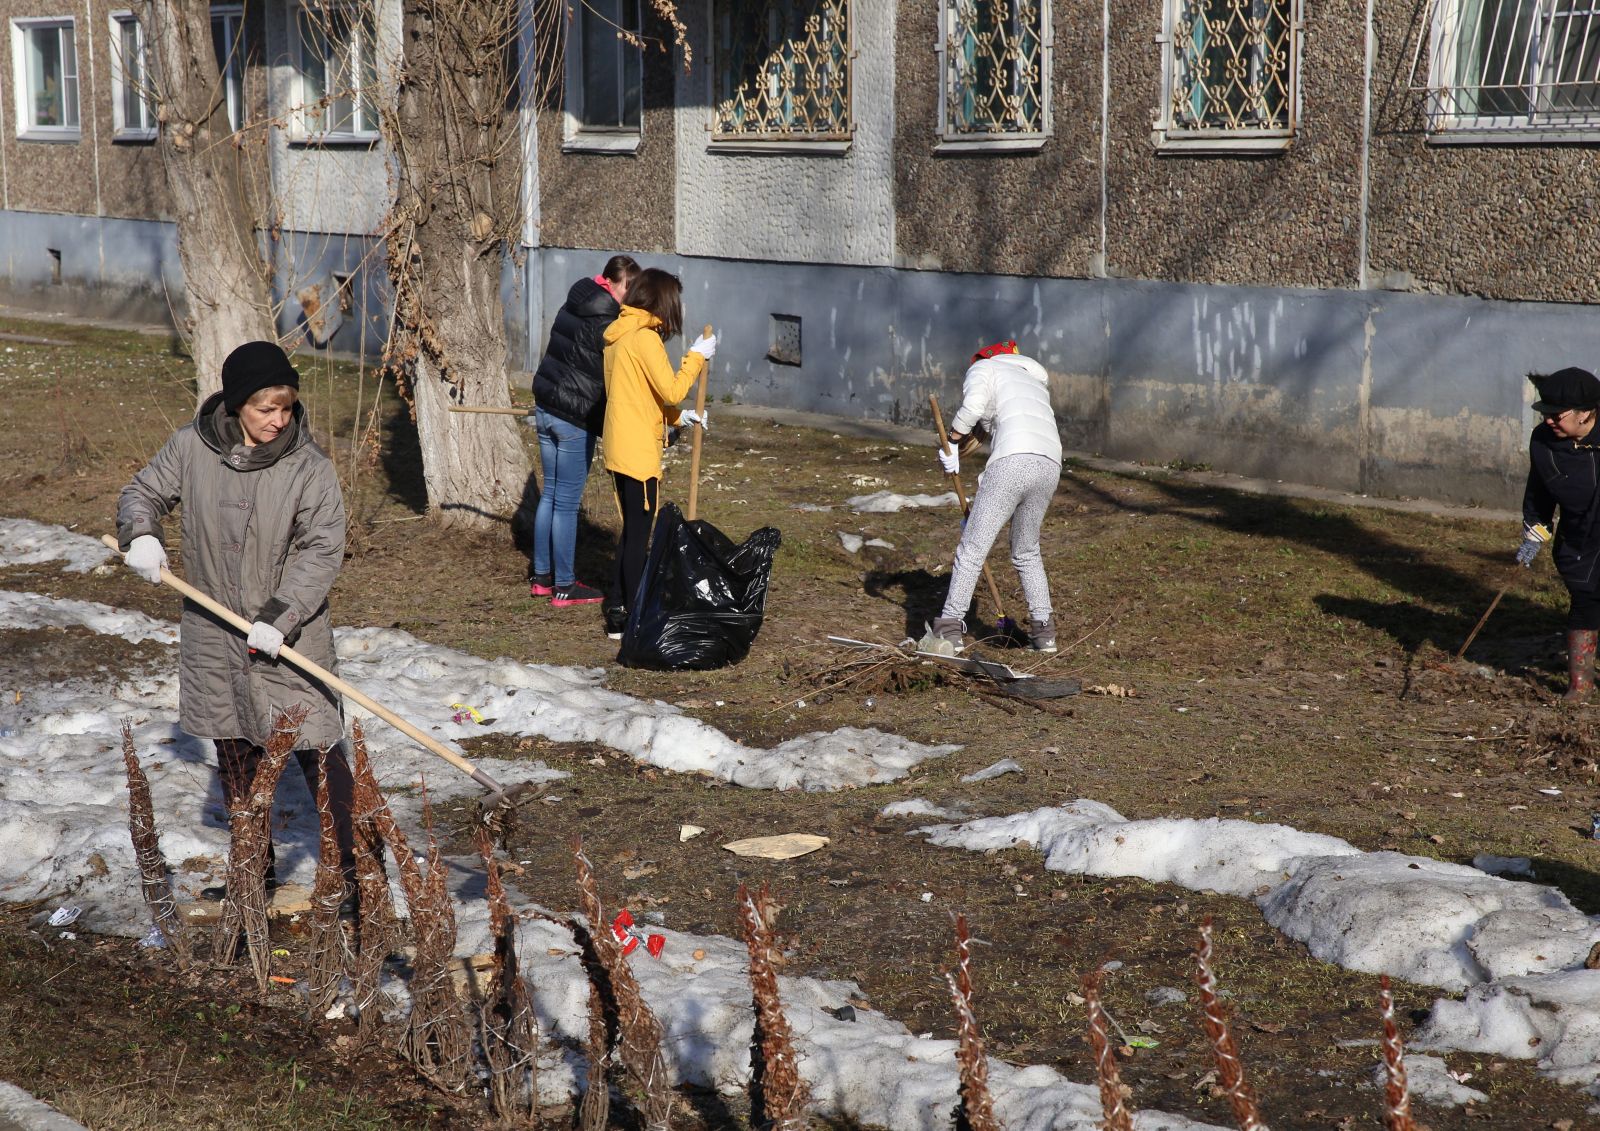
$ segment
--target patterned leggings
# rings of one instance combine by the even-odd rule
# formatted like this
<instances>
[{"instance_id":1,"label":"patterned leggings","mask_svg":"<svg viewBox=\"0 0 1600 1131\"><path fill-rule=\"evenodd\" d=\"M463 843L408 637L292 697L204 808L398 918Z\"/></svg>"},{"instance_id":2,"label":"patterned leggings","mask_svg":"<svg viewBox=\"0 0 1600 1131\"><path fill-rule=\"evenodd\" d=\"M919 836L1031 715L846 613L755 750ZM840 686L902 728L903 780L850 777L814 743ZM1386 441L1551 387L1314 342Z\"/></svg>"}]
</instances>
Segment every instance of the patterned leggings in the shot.
<instances>
[{"instance_id":1,"label":"patterned leggings","mask_svg":"<svg viewBox=\"0 0 1600 1131\"><path fill-rule=\"evenodd\" d=\"M1010 521L1011 562L1019 575L1031 619L1036 625L1051 617L1052 606L1039 545L1039 530L1061 476L1060 463L1043 456L1026 454L1003 457L987 464L956 552L942 617L964 619L986 558L1002 527Z\"/></svg>"}]
</instances>

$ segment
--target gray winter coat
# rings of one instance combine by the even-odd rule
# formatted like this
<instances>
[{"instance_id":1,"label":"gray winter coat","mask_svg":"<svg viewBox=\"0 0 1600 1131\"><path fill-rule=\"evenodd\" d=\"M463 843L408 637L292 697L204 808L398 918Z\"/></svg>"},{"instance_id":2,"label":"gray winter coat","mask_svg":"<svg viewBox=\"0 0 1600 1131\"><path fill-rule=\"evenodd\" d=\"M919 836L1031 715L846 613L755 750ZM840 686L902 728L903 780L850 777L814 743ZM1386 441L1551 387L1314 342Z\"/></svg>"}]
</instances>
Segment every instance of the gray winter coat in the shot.
<instances>
[{"instance_id":1,"label":"gray winter coat","mask_svg":"<svg viewBox=\"0 0 1600 1131\"><path fill-rule=\"evenodd\" d=\"M335 663L328 595L342 563L346 531L343 499L331 460L311 441L302 406L296 404L291 424L268 444L244 447L238 419L226 413L219 394L206 400L192 423L179 429L119 496L117 536L124 551L138 535L162 536L161 519L181 502L182 562L188 583L247 619L266 621L284 633L286 643L331 672ZM180 631L180 726L202 739L246 739L264 746L276 715L294 704L309 707L297 748L331 746L343 737L342 713L337 695L286 662L250 652L243 635L185 600Z\"/></svg>"}]
</instances>

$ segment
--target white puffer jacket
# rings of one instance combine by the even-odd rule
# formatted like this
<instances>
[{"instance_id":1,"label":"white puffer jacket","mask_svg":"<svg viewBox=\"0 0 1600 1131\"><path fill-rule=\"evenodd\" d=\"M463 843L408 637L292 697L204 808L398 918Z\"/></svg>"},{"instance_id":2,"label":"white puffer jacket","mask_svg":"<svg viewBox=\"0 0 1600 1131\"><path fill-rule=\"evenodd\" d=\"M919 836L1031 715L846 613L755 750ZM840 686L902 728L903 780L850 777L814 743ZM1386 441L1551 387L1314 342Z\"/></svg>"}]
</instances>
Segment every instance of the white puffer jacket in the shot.
<instances>
[{"instance_id":1,"label":"white puffer jacket","mask_svg":"<svg viewBox=\"0 0 1600 1131\"><path fill-rule=\"evenodd\" d=\"M1036 454L1061 462L1062 452L1060 434L1050 401L1047 372L1037 361L1019 354L1004 354L974 362L965 374L962 405L950 422L954 432L969 435L980 422L990 436L990 461L1016 454Z\"/></svg>"}]
</instances>

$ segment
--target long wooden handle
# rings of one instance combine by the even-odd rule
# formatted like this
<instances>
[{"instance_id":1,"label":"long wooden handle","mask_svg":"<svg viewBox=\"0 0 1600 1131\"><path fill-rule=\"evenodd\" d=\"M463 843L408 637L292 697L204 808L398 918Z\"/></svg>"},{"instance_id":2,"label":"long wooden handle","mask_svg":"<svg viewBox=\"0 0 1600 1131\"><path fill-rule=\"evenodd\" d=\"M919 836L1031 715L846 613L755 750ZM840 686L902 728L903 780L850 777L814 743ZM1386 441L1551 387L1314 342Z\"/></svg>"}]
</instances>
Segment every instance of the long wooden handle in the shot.
<instances>
[{"instance_id":1,"label":"long wooden handle","mask_svg":"<svg viewBox=\"0 0 1600 1131\"><path fill-rule=\"evenodd\" d=\"M688 520L696 520L697 514L702 438L704 428L703 424L697 424L694 428L691 446L690 482L686 516ZM707 380L710 364L708 359L698 380L695 405L695 411L703 418L707 393ZM704 335L708 337L713 334L713 327L709 324L704 327Z\"/></svg>"},{"instance_id":2,"label":"long wooden handle","mask_svg":"<svg viewBox=\"0 0 1600 1131\"><path fill-rule=\"evenodd\" d=\"M1498 591L1488 607L1479 619L1458 650L1453 659L1460 660L1472 643L1508 590L1514 579L1514 574Z\"/></svg>"},{"instance_id":3,"label":"long wooden handle","mask_svg":"<svg viewBox=\"0 0 1600 1131\"><path fill-rule=\"evenodd\" d=\"M998 590L986 560L982 566L981 571L995 609L997 619L1004 619L1005 615ZM942 451L948 452L952 450L935 394L930 394L929 399ZM947 476L952 483L963 511L964 518L970 517L970 508L959 474L951 473Z\"/></svg>"},{"instance_id":4,"label":"long wooden handle","mask_svg":"<svg viewBox=\"0 0 1600 1131\"><path fill-rule=\"evenodd\" d=\"M461 756L296 650L284 644L279 651L278 656L363 707L494 792L504 794L504 790L495 780ZM164 569L160 573L161 581L246 635L251 631L252 623ZM101 541L114 551L121 553L116 538L106 534Z\"/></svg>"}]
</instances>

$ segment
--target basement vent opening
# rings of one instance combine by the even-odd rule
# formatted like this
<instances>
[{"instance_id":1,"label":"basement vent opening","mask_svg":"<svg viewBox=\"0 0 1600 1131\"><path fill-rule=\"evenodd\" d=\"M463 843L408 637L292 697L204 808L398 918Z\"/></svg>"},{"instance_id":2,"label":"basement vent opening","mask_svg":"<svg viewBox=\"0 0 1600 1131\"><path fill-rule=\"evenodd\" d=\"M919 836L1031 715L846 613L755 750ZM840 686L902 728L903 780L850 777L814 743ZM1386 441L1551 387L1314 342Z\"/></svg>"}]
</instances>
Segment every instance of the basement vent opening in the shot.
<instances>
[{"instance_id":1,"label":"basement vent opening","mask_svg":"<svg viewBox=\"0 0 1600 1131\"><path fill-rule=\"evenodd\" d=\"M772 313L770 317L770 342L767 357L775 363L800 367L802 362L801 339L801 316Z\"/></svg>"},{"instance_id":2,"label":"basement vent opening","mask_svg":"<svg viewBox=\"0 0 1600 1131\"><path fill-rule=\"evenodd\" d=\"M351 315L353 311L353 295L352 276L348 273L333 272L332 277L334 281L338 297L338 309L342 315Z\"/></svg>"},{"instance_id":3,"label":"basement vent opening","mask_svg":"<svg viewBox=\"0 0 1600 1131\"><path fill-rule=\"evenodd\" d=\"M62 271L62 254L60 249L52 248L46 248L51 261L51 285L61 285L63 280Z\"/></svg>"}]
</instances>

